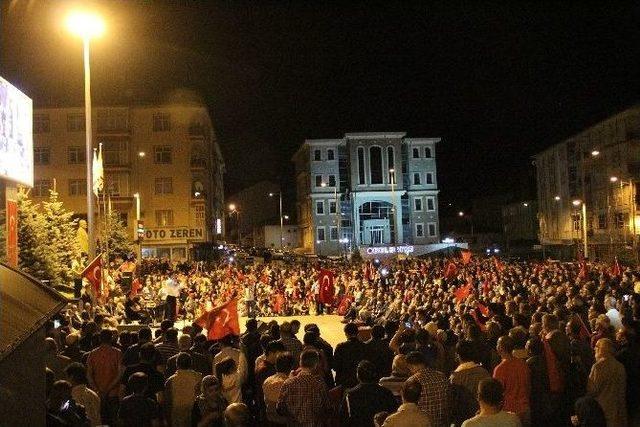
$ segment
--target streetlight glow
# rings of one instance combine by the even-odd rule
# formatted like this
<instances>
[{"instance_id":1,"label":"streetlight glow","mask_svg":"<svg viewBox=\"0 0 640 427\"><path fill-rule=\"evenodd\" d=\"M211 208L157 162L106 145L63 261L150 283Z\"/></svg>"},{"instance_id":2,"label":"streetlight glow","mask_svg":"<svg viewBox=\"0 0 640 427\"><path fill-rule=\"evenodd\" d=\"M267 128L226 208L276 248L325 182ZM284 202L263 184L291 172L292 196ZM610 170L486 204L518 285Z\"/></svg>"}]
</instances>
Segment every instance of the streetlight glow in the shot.
<instances>
[{"instance_id":1,"label":"streetlight glow","mask_svg":"<svg viewBox=\"0 0 640 427\"><path fill-rule=\"evenodd\" d=\"M554 197L555 202L556 201L560 201L561 199L561 197L557 195L557 196Z\"/></svg>"},{"instance_id":2,"label":"streetlight glow","mask_svg":"<svg viewBox=\"0 0 640 427\"><path fill-rule=\"evenodd\" d=\"M463 217L464 216L464 212L460 211L459 213L458 211L458 216Z\"/></svg>"},{"instance_id":3,"label":"streetlight glow","mask_svg":"<svg viewBox=\"0 0 640 427\"><path fill-rule=\"evenodd\" d=\"M524 208L525 207L528 207L528 203L524 202L526 203L523 203Z\"/></svg>"},{"instance_id":4,"label":"streetlight glow","mask_svg":"<svg viewBox=\"0 0 640 427\"><path fill-rule=\"evenodd\" d=\"M610 182L614 183L618 181L618 177L614 176L611 176L610 178Z\"/></svg>"},{"instance_id":5,"label":"streetlight glow","mask_svg":"<svg viewBox=\"0 0 640 427\"><path fill-rule=\"evenodd\" d=\"M595 149L593 150L592 150L591 154L593 157L597 157L600 153L599 150Z\"/></svg>"},{"instance_id":6,"label":"streetlight glow","mask_svg":"<svg viewBox=\"0 0 640 427\"><path fill-rule=\"evenodd\" d=\"M573 200L572 203L574 206L578 206L582 203L581 200L577 199L575 200Z\"/></svg>"},{"instance_id":7,"label":"streetlight glow","mask_svg":"<svg viewBox=\"0 0 640 427\"><path fill-rule=\"evenodd\" d=\"M99 15L84 11L74 11L67 18L66 24L70 32L84 39L88 39L101 36L104 33L105 27L104 21Z\"/></svg>"},{"instance_id":8,"label":"streetlight glow","mask_svg":"<svg viewBox=\"0 0 640 427\"><path fill-rule=\"evenodd\" d=\"M236 209L236 205L234 203L230 203L228 207L230 211L235 211Z\"/></svg>"},{"instance_id":9,"label":"streetlight glow","mask_svg":"<svg viewBox=\"0 0 640 427\"><path fill-rule=\"evenodd\" d=\"M283 215L283 217L285 220L289 220L289 216L287 215Z\"/></svg>"},{"instance_id":10,"label":"streetlight glow","mask_svg":"<svg viewBox=\"0 0 640 427\"><path fill-rule=\"evenodd\" d=\"M138 154L138 155L140 158L144 158L146 154L144 151L140 151Z\"/></svg>"},{"instance_id":11,"label":"streetlight glow","mask_svg":"<svg viewBox=\"0 0 640 427\"><path fill-rule=\"evenodd\" d=\"M327 187L327 183L323 182L321 183L321 187Z\"/></svg>"}]
</instances>

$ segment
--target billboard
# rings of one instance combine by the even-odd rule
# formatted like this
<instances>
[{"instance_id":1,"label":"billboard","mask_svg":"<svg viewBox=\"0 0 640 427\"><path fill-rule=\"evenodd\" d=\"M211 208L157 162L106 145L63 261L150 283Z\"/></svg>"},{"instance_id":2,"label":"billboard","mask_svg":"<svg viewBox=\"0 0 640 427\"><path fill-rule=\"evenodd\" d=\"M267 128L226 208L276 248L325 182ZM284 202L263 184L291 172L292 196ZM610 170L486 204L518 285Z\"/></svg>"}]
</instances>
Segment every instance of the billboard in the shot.
<instances>
[{"instance_id":1,"label":"billboard","mask_svg":"<svg viewBox=\"0 0 640 427\"><path fill-rule=\"evenodd\" d=\"M33 186L34 173L33 156L33 141L32 126L33 122L32 111L32 100L5 80L0 77L0 177L31 187Z\"/></svg>"}]
</instances>

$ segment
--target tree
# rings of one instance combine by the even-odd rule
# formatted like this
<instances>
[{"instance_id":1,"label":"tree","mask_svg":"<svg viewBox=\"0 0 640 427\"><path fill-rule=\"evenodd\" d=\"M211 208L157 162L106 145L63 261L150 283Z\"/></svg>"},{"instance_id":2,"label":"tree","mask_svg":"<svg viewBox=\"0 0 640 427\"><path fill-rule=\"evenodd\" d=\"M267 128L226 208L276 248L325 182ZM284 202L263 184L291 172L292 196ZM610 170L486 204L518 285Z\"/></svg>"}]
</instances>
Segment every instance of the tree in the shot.
<instances>
[{"instance_id":1,"label":"tree","mask_svg":"<svg viewBox=\"0 0 640 427\"><path fill-rule=\"evenodd\" d=\"M131 238L130 231L123 222L118 211L112 208L107 216L107 237L109 256L112 259L119 256L125 258L129 253L134 252L134 246ZM99 247L103 251L107 250L102 242Z\"/></svg>"},{"instance_id":2,"label":"tree","mask_svg":"<svg viewBox=\"0 0 640 427\"><path fill-rule=\"evenodd\" d=\"M47 223L37 204L29 199L27 190L21 189L18 192L18 236L19 268L28 273L41 280L53 280L55 276L54 267L56 260L55 254L51 249L47 231Z\"/></svg>"},{"instance_id":3,"label":"tree","mask_svg":"<svg viewBox=\"0 0 640 427\"><path fill-rule=\"evenodd\" d=\"M58 193L54 190L50 190L50 195L49 200L42 203L42 210L47 226L46 232L50 250L54 253L55 262L53 266L54 282L57 283L70 284L73 280L75 275L71 268L71 263L79 254L80 250L77 238L77 220L72 218L74 213L65 209L62 202L58 200Z\"/></svg>"}]
</instances>

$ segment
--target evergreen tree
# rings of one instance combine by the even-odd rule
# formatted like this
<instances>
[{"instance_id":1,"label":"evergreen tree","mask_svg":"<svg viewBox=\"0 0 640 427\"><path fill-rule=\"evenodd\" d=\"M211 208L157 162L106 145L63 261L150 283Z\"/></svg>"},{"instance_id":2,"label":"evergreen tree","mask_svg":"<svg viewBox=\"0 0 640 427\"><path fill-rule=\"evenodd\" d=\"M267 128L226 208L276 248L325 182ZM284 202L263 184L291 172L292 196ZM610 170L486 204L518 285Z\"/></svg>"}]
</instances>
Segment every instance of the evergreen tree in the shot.
<instances>
[{"instance_id":1,"label":"evergreen tree","mask_svg":"<svg viewBox=\"0 0 640 427\"><path fill-rule=\"evenodd\" d=\"M78 256L80 250L77 239L77 220L73 218L73 212L67 211L64 207L62 202L58 200L58 194L55 190L51 190L49 200L42 203L42 209L45 220L47 223L47 239L49 243L49 248L53 252L55 259L55 263L53 267L55 283L69 284L73 281L74 275L71 269L72 260Z\"/></svg>"},{"instance_id":2,"label":"evergreen tree","mask_svg":"<svg viewBox=\"0 0 640 427\"><path fill-rule=\"evenodd\" d=\"M27 191L21 189L18 193L18 236L19 268L28 273L41 280L53 280L55 276L54 267L56 263L56 258L54 253L51 249L47 231L47 223L37 204L35 204L29 199Z\"/></svg>"},{"instance_id":3,"label":"evergreen tree","mask_svg":"<svg viewBox=\"0 0 640 427\"><path fill-rule=\"evenodd\" d=\"M125 258L129 253L134 252L134 247L130 230L125 225L120 216L119 211L112 209L107 217L107 236L109 256L112 259L119 257ZM101 251L105 251L106 248L101 243Z\"/></svg>"}]
</instances>

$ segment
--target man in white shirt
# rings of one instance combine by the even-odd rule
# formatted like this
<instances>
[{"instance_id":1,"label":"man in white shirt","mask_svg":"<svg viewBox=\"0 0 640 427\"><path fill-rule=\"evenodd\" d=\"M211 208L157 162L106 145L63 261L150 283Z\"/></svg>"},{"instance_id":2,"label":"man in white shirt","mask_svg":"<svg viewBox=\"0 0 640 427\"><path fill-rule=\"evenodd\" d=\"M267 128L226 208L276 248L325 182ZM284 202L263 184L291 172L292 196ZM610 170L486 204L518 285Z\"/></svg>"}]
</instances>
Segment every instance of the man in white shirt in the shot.
<instances>
[{"instance_id":1,"label":"man in white shirt","mask_svg":"<svg viewBox=\"0 0 640 427\"><path fill-rule=\"evenodd\" d=\"M395 427L418 426L430 427L432 425L428 416L421 411L417 405L420 399L422 388L420 382L414 381L406 381L402 389L402 403L396 412L388 416L384 422L383 427Z\"/></svg>"},{"instance_id":2,"label":"man in white shirt","mask_svg":"<svg viewBox=\"0 0 640 427\"><path fill-rule=\"evenodd\" d=\"M480 380L478 387L478 401L480 408L479 414L463 422L462 427L521 427L521 423L519 417L513 413L504 411L501 409L504 398L504 389L502 385L498 380L491 378Z\"/></svg>"},{"instance_id":3,"label":"man in white shirt","mask_svg":"<svg viewBox=\"0 0 640 427\"><path fill-rule=\"evenodd\" d=\"M89 420L92 427L101 425L100 398L97 393L87 387L87 381L86 368L81 363L72 363L64 370L72 386L71 394L74 401L85 408L85 412Z\"/></svg>"}]
</instances>

